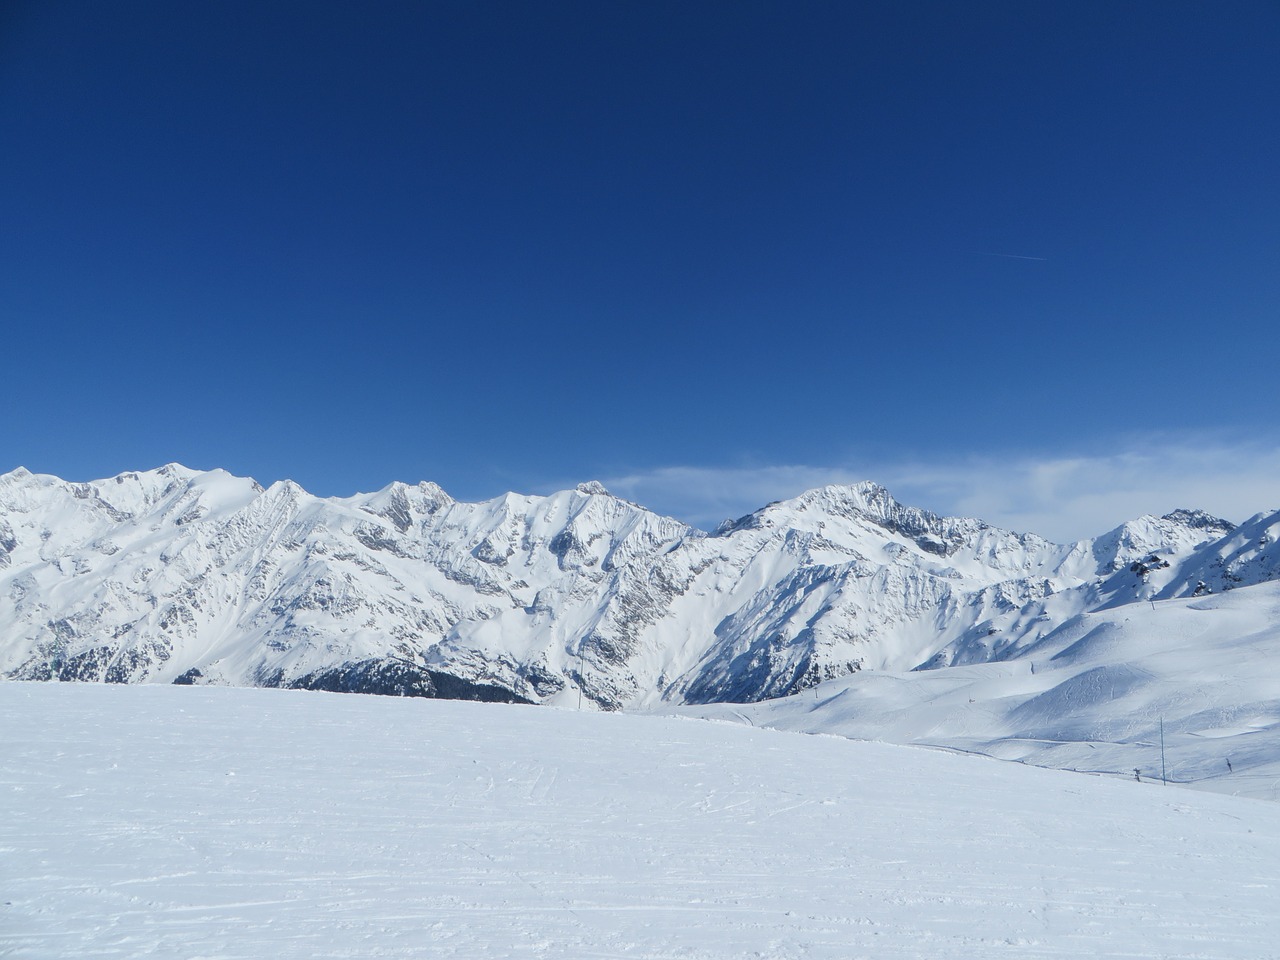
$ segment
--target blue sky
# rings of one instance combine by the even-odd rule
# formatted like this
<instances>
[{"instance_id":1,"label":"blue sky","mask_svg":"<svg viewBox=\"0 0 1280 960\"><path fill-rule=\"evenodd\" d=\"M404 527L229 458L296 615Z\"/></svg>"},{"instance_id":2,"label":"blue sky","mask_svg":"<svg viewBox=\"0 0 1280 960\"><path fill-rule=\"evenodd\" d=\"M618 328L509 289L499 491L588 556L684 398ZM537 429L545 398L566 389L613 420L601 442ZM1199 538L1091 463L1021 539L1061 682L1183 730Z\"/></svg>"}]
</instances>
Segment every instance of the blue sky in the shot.
<instances>
[{"instance_id":1,"label":"blue sky","mask_svg":"<svg viewBox=\"0 0 1280 960\"><path fill-rule=\"evenodd\" d=\"M6 3L0 23L0 300L5 374L0 463L83 480L174 461L272 480L287 477L324 496L431 478L462 499L548 490L596 477L645 504L704 524L822 482L869 478L928 508L1023 523L1059 539L1093 534L1138 512L1202 505L1236 519L1280 503L1280 394L1275 385L1280 284L1280 7L1272 3L665 3L72 3Z\"/></svg>"}]
</instances>

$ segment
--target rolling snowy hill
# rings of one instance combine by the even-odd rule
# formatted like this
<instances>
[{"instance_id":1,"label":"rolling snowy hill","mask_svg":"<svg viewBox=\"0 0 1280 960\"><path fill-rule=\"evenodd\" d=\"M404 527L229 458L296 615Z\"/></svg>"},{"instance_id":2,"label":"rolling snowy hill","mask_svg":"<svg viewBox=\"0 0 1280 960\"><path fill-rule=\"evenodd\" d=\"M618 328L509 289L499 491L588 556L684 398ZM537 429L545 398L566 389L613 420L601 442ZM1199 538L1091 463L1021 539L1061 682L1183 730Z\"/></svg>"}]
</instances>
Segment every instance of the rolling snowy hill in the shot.
<instances>
[{"instance_id":1,"label":"rolling snowy hill","mask_svg":"<svg viewBox=\"0 0 1280 960\"><path fill-rule=\"evenodd\" d=\"M912 672L866 672L829 682L806 693L764 703L684 708L683 712L790 730L949 748L1044 766L1183 784L1220 792L1280 801L1280 583L1269 582L1214 594L1120 605L1072 616L1008 660Z\"/></svg>"},{"instance_id":2,"label":"rolling snowy hill","mask_svg":"<svg viewBox=\"0 0 1280 960\"><path fill-rule=\"evenodd\" d=\"M636 960L981 958L1186 957L1250 960L1280 956L1280 805L1049 771L973 757L707 722L502 705L239 689L135 685L3 683L0 694L0 955L15 959L104 958L628 957Z\"/></svg>"},{"instance_id":3,"label":"rolling snowy hill","mask_svg":"<svg viewBox=\"0 0 1280 960\"><path fill-rule=\"evenodd\" d=\"M1094 540L1064 545L902 505L874 483L816 489L705 533L617 498L593 483L547 497L505 496L483 503L456 502L435 484L394 484L376 493L326 501L284 481L265 489L250 480L171 466L88 483L71 483L19 469L0 477L0 675L8 678L247 685L573 704L581 698L601 707L767 700L855 673L1000 662L1018 658L1074 617L1148 599L1184 597L1265 582L1276 577L1280 515L1258 516L1241 528L1194 511L1140 518Z\"/></svg>"}]
</instances>

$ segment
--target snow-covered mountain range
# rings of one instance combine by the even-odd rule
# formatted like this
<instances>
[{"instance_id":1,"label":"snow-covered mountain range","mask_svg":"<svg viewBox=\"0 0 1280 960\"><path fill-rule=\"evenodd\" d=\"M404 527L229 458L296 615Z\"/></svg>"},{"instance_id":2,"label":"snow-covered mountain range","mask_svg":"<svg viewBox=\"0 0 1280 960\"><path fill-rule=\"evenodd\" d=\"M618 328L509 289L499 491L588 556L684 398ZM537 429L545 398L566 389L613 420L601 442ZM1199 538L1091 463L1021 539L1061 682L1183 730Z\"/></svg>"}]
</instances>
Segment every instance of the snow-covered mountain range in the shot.
<instances>
[{"instance_id":1,"label":"snow-covered mountain range","mask_svg":"<svg viewBox=\"0 0 1280 960\"><path fill-rule=\"evenodd\" d=\"M173 465L81 484L19 470L0 476L0 677L277 686L477 699L575 703L581 698L603 708L771 699L863 670L904 671L1017 659L1073 617L1135 603L1219 593L1280 578L1280 514L1258 515L1240 527L1193 510L1134 520L1098 538L1066 545L900 504L874 483L819 488L704 532L616 497L594 482L542 498L509 494L480 504L456 501L434 484L393 484L376 493L321 500L288 480L263 488L252 480Z\"/></svg>"}]
</instances>

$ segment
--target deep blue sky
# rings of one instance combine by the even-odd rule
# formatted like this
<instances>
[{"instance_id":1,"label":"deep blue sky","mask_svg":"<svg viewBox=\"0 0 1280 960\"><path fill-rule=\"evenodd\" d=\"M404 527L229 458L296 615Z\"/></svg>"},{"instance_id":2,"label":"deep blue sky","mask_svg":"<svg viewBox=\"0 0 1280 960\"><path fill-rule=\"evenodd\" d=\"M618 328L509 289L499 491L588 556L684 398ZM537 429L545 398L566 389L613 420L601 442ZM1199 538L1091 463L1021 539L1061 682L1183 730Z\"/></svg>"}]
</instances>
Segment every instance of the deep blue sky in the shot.
<instances>
[{"instance_id":1,"label":"deep blue sky","mask_svg":"<svg viewBox=\"0 0 1280 960\"><path fill-rule=\"evenodd\" d=\"M1153 437L1180 450L1228 438L1270 455L1280 434L1280 7L1273 2L809 2L205 3L9 1L0 14L0 350L5 358L0 463L82 480L177 461L271 480L288 476L324 496L431 478L466 500L610 477L643 503L695 517L700 484L721 484L727 512L742 476L911 478L905 466L1124 457ZM688 469L687 497L647 480Z\"/></svg>"}]
</instances>

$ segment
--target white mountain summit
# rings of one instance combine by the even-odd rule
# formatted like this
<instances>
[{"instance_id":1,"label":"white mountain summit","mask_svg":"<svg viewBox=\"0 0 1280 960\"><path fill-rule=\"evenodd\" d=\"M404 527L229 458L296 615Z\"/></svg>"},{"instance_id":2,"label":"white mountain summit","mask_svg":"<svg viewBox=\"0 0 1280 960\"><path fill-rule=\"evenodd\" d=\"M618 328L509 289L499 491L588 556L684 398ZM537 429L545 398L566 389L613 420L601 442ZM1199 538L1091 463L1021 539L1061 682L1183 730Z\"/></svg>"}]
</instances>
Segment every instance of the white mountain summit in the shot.
<instances>
[{"instance_id":1,"label":"white mountain summit","mask_svg":"<svg viewBox=\"0 0 1280 960\"><path fill-rule=\"evenodd\" d=\"M824 487L763 508L707 534L609 494L598 482L541 498L510 494L482 503L457 502L435 484L393 484L373 494L321 500L287 480L264 489L252 480L174 465L81 484L19 470L0 476L0 677L277 686L454 698L568 702L584 697L601 707L770 699L863 669L899 670L1012 657L1066 619L1092 609L1260 582L1280 576L1280 515L1256 517L1242 528L1194 511L1142 518L1094 540L1064 545L902 505L875 483Z\"/></svg>"}]
</instances>

